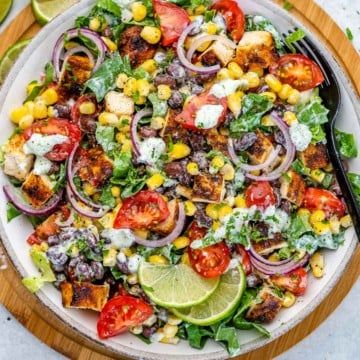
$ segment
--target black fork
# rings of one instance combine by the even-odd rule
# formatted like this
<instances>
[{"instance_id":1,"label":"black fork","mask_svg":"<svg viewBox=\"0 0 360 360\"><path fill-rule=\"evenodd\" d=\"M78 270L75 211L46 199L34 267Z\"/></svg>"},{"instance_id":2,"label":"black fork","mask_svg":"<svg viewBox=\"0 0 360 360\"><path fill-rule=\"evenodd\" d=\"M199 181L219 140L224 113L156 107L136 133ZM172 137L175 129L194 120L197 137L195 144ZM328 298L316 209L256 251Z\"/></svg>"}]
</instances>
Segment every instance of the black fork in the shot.
<instances>
[{"instance_id":1,"label":"black fork","mask_svg":"<svg viewBox=\"0 0 360 360\"><path fill-rule=\"evenodd\" d=\"M360 209L345 170L343 162L337 148L335 133L335 125L341 102L341 95L339 83L328 62L308 37L306 37L292 44L298 52L308 57L317 63L321 69L325 79L323 83L320 87L319 92L324 104L329 111L328 117L330 121L324 125L327 141L327 146L330 159L334 169L335 174L344 198L346 202L348 210L353 222L358 239L360 242ZM293 32L289 30L289 35ZM286 37L285 33L282 37Z\"/></svg>"}]
</instances>

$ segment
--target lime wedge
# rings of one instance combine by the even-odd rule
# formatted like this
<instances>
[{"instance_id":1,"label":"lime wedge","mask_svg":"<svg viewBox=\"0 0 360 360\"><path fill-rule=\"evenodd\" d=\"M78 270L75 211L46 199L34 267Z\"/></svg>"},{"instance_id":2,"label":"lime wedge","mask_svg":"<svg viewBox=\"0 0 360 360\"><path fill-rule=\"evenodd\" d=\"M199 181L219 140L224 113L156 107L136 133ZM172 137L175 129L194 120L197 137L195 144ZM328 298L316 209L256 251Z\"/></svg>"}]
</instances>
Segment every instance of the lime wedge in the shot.
<instances>
[{"instance_id":1,"label":"lime wedge","mask_svg":"<svg viewBox=\"0 0 360 360\"><path fill-rule=\"evenodd\" d=\"M51 20L58 15L63 12L71 6L80 1L78 0L60 0L62 1L56 0L32 0L32 7L35 17L40 24L43 25L47 24Z\"/></svg>"},{"instance_id":2,"label":"lime wedge","mask_svg":"<svg viewBox=\"0 0 360 360\"><path fill-rule=\"evenodd\" d=\"M0 5L0 24L3 22L9 13L12 6L13 0L1 0Z\"/></svg>"},{"instance_id":3,"label":"lime wedge","mask_svg":"<svg viewBox=\"0 0 360 360\"><path fill-rule=\"evenodd\" d=\"M209 279L204 278L199 275L190 267L184 264L172 265L156 265L145 262L142 262L139 268L138 276L143 289L150 298L157 304L164 307L182 308L198 304L206 300L216 289L219 283L219 278Z\"/></svg>"},{"instance_id":4,"label":"lime wedge","mask_svg":"<svg viewBox=\"0 0 360 360\"><path fill-rule=\"evenodd\" d=\"M246 278L241 266L230 270L221 276L220 283L214 293L203 302L197 305L182 309L171 309L176 316L190 323L202 326L210 325L218 322L229 316L235 310L239 303L246 286Z\"/></svg>"},{"instance_id":5,"label":"lime wedge","mask_svg":"<svg viewBox=\"0 0 360 360\"><path fill-rule=\"evenodd\" d=\"M4 55L0 60L0 85L3 83L12 66L20 54L28 44L30 41L30 39L26 39L28 40L23 40L18 42L9 48Z\"/></svg>"}]
</instances>

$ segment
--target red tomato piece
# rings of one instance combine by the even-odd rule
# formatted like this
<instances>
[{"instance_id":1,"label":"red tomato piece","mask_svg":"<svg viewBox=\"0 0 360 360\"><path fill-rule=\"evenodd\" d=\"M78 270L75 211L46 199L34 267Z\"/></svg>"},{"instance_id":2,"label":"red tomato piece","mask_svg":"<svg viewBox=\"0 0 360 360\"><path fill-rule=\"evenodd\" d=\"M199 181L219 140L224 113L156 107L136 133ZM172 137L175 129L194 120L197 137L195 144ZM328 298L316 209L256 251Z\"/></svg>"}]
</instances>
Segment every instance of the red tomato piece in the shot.
<instances>
[{"instance_id":1,"label":"red tomato piece","mask_svg":"<svg viewBox=\"0 0 360 360\"><path fill-rule=\"evenodd\" d=\"M35 244L39 245L45 240L42 240L37 236L35 232L31 234L27 239L27 243L30 245L35 245Z\"/></svg>"},{"instance_id":2,"label":"red tomato piece","mask_svg":"<svg viewBox=\"0 0 360 360\"><path fill-rule=\"evenodd\" d=\"M270 73L276 75L282 83L288 84L300 91L308 90L314 88L319 85L324 81L324 77L320 68L316 63L304 55L298 54L288 54L280 57L278 61L269 68Z\"/></svg>"},{"instance_id":3,"label":"red tomato piece","mask_svg":"<svg viewBox=\"0 0 360 360\"><path fill-rule=\"evenodd\" d=\"M193 269L202 276L206 278L210 278L217 277L224 273L228 267L230 262L231 256L229 249L225 242L223 242L216 244L200 249L192 249L190 246L188 249L188 253L190 262ZM205 236L207 229L199 226L196 222L193 222L190 227L188 234L191 241L201 239Z\"/></svg>"},{"instance_id":4,"label":"red tomato piece","mask_svg":"<svg viewBox=\"0 0 360 360\"><path fill-rule=\"evenodd\" d=\"M228 30L235 41L239 41L242 37L244 33L245 29L245 16L243 12L236 1L232 0L220 0L215 2L211 8L219 12L224 16Z\"/></svg>"},{"instance_id":5,"label":"red tomato piece","mask_svg":"<svg viewBox=\"0 0 360 360\"><path fill-rule=\"evenodd\" d=\"M249 254L248 253L245 249L243 245L239 244L236 244L236 251L241 257L241 261L245 274L248 275L252 272L252 266Z\"/></svg>"},{"instance_id":6,"label":"red tomato piece","mask_svg":"<svg viewBox=\"0 0 360 360\"><path fill-rule=\"evenodd\" d=\"M167 1L159 0L153 0L153 4L155 13L159 18L160 22L160 26L162 34L162 46L169 46L178 40L183 31L187 27L190 22L190 18L185 10L174 4Z\"/></svg>"},{"instance_id":7,"label":"red tomato piece","mask_svg":"<svg viewBox=\"0 0 360 360\"><path fill-rule=\"evenodd\" d=\"M128 295L119 295L109 300L105 305L100 314L97 324L98 335L102 340L116 335L127 330L128 327L133 326L137 326L143 322L153 314L153 308L148 304L142 300Z\"/></svg>"},{"instance_id":8,"label":"red tomato piece","mask_svg":"<svg viewBox=\"0 0 360 360\"><path fill-rule=\"evenodd\" d=\"M156 224L158 224L167 219L170 214L167 203L159 193L152 191L144 190L146 191L141 191L135 195L126 199L123 203L118 213L114 223L114 228L144 229Z\"/></svg>"},{"instance_id":9,"label":"red tomato piece","mask_svg":"<svg viewBox=\"0 0 360 360\"><path fill-rule=\"evenodd\" d=\"M322 189L314 188L307 188L305 194L303 205L308 209L312 211L317 210L323 210L329 218L333 215L340 217L344 216L346 210L345 206L341 200L335 195L331 191Z\"/></svg>"},{"instance_id":10,"label":"red tomato piece","mask_svg":"<svg viewBox=\"0 0 360 360\"><path fill-rule=\"evenodd\" d=\"M85 94L79 98L73 106L71 110L71 120L76 124L80 124L80 120L83 115L80 112L80 105L86 102L93 102L97 110L95 114L91 115L95 118L97 115L99 111L97 108L97 103L95 98L94 95Z\"/></svg>"},{"instance_id":11,"label":"red tomato piece","mask_svg":"<svg viewBox=\"0 0 360 360\"><path fill-rule=\"evenodd\" d=\"M245 195L245 199L247 207L250 207L254 205L261 208L265 208L276 203L276 198L273 189L268 181L262 181L260 182L255 182L250 185L246 190Z\"/></svg>"},{"instance_id":12,"label":"red tomato piece","mask_svg":"<svg viewBox=\"0 0 360 360\"><path fill-rule=\"evenodd\" d=\"M278 287L283 290L287 290L293 293L294 295L299 296L304 294L306 290L307 284L307 271L303 268L299 268L285 275L275 275L270 278L273 283Z\"/></svg>"},{"instance_id":13,"label":"red tomato piece","mask_svg":"<svg viewBox=\"0 0 360 360\"><path fill-rule=\"evenodd\" d=\"M76 143L80 142L81 135L81 131L79 127L65 119L57 118L51 118L47 120L41 121L35 123L24 131L23 135L26 141L29 140L34 133L38 133L44 135L55 135L55 134L67 136L68 138L64 143L55 145L52 150L45 155L49 160L54 161L62 161L68 158Z\"/></svg>"},{"instance_id":14,"label":"red tomato piece","mask_svg":"<svg viewBox=\"0 0 360 360\"><path fill-rule=\"evenodd\" d=\"M194 97L193 97L185 107L181 113L176 116L176 121L180 123L184 128L191 130L202 130L195 125L195 121L197 112L202 106L207 105L221 105L224 109L219 118L216 126L220 125L224 120L226 115L227 109L227 102L226 98L218 98L208 92L206 92Z\"/></svg>"}]
</instances>

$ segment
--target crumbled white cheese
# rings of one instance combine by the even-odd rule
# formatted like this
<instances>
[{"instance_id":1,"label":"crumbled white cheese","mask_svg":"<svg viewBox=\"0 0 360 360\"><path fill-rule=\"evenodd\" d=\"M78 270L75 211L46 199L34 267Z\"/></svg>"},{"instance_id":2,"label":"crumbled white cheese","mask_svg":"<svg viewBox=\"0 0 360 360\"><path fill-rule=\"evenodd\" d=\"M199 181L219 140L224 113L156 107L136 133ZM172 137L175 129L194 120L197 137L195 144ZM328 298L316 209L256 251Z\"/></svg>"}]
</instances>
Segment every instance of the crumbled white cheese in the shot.
<instances>
[{"instance_id":1,"label":"crumbled white cheese","mask_svg":"<svg viewBox=\"0 0 360 360\"><path fill-rule=\"evenodd\" d=\"M197 111L195 121L195 126L200 129L209 129L215 127L218 123L218 121L221 115L225 108L221 105L204 105Z\"/></svg>"},{"instance_id":2,"label":"crumbled white cheese","mask_svg":"<svg viewBox=\"0 0 360 360\"><path fill-rule=\"evenodd\" d=\"M143 257L137 254L132 256L128 259L128 268L131 273L136 273L138 270L140 263L143 259Z\"/></svg>"},{"instance_id":3,"label":"crumbled white cheese","mask_svg":"<svg viewBox=\"0 0 360 360\"><path fill-rule=\"evenodd\" d=\"M117 248L115 249L127 248L132 246L135 240L133 233L128 229L106 229L101 232L102 239L103 238L108 239L111 241L112 247Z\"/></svg>"},{"instance_id":4,"label":"crumbled white cheese","mask_svg":"<svg viewBox=\"0 0 360 360\"><path fill-rule=\"evenodd\" d=\"M213 85L210 91L210 93L218 98L228 97L227 96L233 93L240 87L241 89L249 87L248 86L248 81L244 79L240 80L225 79Z\"/></svg>"},{"instance_id":5,"label":"crumbled white cheese","mask_svg":"<svg viewBox=\"0 0 360 360\"><path fill-rule=\"evenodd\" d=\"M67 141L69 137L62 135L58 134L50 135L42 135L35 132L25 144L24 143L23 149L25 154L33 154L39 156L43 156L52 150L55 145L61 144Z\"/></svg>"},{"instance_id":6,"label":"crumbled white cheese","mask_svg":"<svg viewBox=\"0 0 360 360\"><path fill-rule=\"evenodd\" d=\"M141 142L139 152L140 150L140 156L138 157L138 161L143 163L152 164L156 163L159 159L161 155L165 152L166 148L166 145L164 141L160 138L150 137Z\"/></svg>"},{"instance_id":7,"label":"crumbled white cheese","mask_svg":"<svg viewBox=\"0 0 360 360\"><path fill-rule=\"evenodd\" d=\"M120 252L116 255L118 256L116 257L118 262L121 263L126 263L127 261L126 255L122 252Z\"/></svg>"},{"instance_id":8,"label":"crumbled white cheese","mask_svg":"<svg viewBox=\"0 0 360 360\"><path fill-rule=\"evenodd\" d=\"M312 138L312 134L307 125L299 123L293 123L290 128L290 136L292 141L295 146L297 151L303 151L308 147L310 143Z\"/></svg>"},{"instance_id":9,"label":"crumbled white cheese","mask_svg":"<svg viewBox=\"0 0 360 360\"><path fill-rule=\"evenodd\" d=\"M52 162L46 158L42 156L37 156L34 164L33 173L36 175L43 175L47 174L50 170L52 166Z\"/></svg>"}]
</instances>

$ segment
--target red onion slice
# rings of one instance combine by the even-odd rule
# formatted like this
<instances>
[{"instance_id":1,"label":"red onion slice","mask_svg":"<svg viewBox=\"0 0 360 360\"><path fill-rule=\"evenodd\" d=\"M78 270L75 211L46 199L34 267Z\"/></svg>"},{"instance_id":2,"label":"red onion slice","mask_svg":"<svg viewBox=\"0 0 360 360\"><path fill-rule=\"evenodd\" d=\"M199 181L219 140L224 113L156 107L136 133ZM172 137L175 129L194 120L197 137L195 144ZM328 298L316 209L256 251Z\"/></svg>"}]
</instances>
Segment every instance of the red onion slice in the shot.
<instances>
[{"instance_id":1,"label":"red onion slice","mask_svg":"<svg viewBox=\"0 0 360 360\"><path fill-rule=\"evenodd\" d=\"M136 156L140 156L140 140L137 133L137 127L140 120L144 117L152 115L153 111L150 109L143 109L135 114L131 122L130 134L134 152Z\"/></svg>"},{"instance_id":2,"label":"red onion slice","mask_svg":"<svg viewBox=\"0 0 360 360\"><path fill-rule=\"evenodd\" d=\"M30 216L46 216L52 214L56 210L61 199L63 194L63 188L49 200L43 207L39 208L34 208L30 205L23 202L15 193L10 185L6 185L2 187L6 197L14 206L17 209L23 213Z\"/></svg>"},{"instance_id":3,"label":"red onion slice","mask_svg":"<svg viewBox=\"0 0 360 360\"><path fill-rule=\"evenodd\" d=\"M193 29L197 26L199 26L197 24L193 22L185 28L178 41L177 46L177 54L179 59L183 66L192 71L205 74L214 73L220 70L220 66L219 64L207 67L200 67L193 64L186 58L183 47L186 38Z\"/></svg>"},{"instance_id":4,"label":"red onion slice","mask_svg":"<svg viewBox=\"0 0 360 360\"><path fill-rule=\"evenodd\" d=\"M170 234L163 238L158 240L151 240L153 241L143 239L135 235L134 235L136 243L137 243L146 247L154 248L166 246L167 245L174 241L181 233L184 227L185 223L185 216L184 205L181 203L178 204L179 208L178 219L176 225L174 229Z\"/></svg>"},{"instance_id":5,"label":"red onion slice","mask_svg":"<svg viewBox=\"0 0 360 360\"><path fill-rule=\"evenodd\" d=\"M258 261L264 265L277 266L283 265L289 263L292 259L293 258L289 258L281 261L275 262L270 261L266 259L256 252L254 248L251 246L250 245L249 251L252 256L253 257Z\"/></svg>"}]
</instances>

